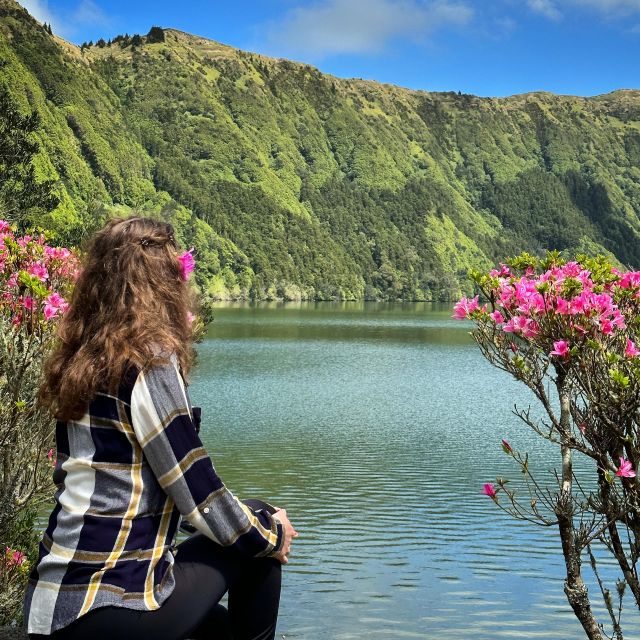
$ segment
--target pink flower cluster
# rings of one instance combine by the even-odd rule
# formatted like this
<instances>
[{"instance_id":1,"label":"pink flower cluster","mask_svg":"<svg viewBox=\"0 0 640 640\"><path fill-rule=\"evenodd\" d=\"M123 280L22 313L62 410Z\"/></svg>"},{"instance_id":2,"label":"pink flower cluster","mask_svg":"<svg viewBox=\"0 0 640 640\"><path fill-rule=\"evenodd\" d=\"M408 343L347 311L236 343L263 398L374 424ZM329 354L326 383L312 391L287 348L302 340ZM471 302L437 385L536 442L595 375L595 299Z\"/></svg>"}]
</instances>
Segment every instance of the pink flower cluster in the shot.
<instances>
[{"instance_id":1,"label":"pink flower cluster","mask_svg":"<svg viewBox=\"0 0 640 640\"><path fill-rule=\"evenodd\" d=\"M495 303L493 311L487 312L487 304L481 307L477 296L471 299L463 298L455 305L453 317L457 319L472 319L487 318L503 331L528 341L535 341L552 357L559 359L570 359L572 346L589 338L597 340L617 335L626 328L625 318L617 303L622 298L640 300L640 272L621 272L612 268L607 278L593 278L590 271L576 261L554 265L540 273L530 266L516 274L509 266L503 264L489 273L490 291L485 291ZM628 339L624 353L625 358L634 358L640 355L640 351L632 341Z\"/></svg>"},{"instance_id":2,"label":"pink flower cluster","mask_svg":"<svg viewBox=\"0 0 640 640\"><path fill-rule=\"evenodd\" d=\"M20 551L11 548L7 546L5 549L5 552L3 560L5 566L9 568L23 565L26 561L26 557L24 553Z\"/></svg>"},{"instance_id":3,"label":"pink flower cluster","mask_svg":"<svg viewBox=\"0 0 640 640\"><path fill-rule=\"evenodd\" d=\"M79 263L76 255L66 248L48 246L43 235L28 235L17 237L7 222L0 219L0 291L0 312L11 319L14 325L19 326L28 320L30 323L42 321L47 322L60 315L64 314L69 305L62 294L77 277L79 270Z\"/></svg>"},{"instance_id":4,"label":"pink flower cluster","mask_svg":"<svg viewBox=\"0 0 640 640\"><path fill-rule=\"evenodd\" d=\"M478 310L485 312L486 310L486 305L484 305L481 310L478 300L478 296L476 296L470 300L464 297L454 306L454 313L453 317L457 319L465 319L471 316L472 313Z\"/></svg>"}]
</instances>

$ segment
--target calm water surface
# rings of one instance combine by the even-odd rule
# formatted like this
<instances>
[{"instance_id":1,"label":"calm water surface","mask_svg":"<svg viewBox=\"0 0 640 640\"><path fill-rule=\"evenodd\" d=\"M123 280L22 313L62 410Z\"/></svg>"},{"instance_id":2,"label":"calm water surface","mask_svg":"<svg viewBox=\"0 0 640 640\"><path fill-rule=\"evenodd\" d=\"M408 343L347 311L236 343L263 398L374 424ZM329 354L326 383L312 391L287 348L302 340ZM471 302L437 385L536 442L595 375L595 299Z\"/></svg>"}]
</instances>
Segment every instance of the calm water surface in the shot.
<instances>
[{"instance_id":1,"label":"calm water surface","mask_svg":"<svg viewBox=\"0 0 640 640\"><path fill-rule=\"evenodd\" d=\"M538 469L552 469L558 453L525 428L511 413L514 402L526 406L533 400L523 387L485 362L468 334L471 325L450 320L451 307L426 304L314 303L305 304L225 305L218 307L206 341L199 346L199 361L190 390L194 403L203 406L202 437L225 483L240 497L260 497L287 509L300 534L285 572L278 637L307 639L418 638L448 640L514 638L577 639L583 637L563 594L563 570L556 532L510 519L481 493L482 483L501 475L517 477L518 471L499 446L503 437L530 453ZM626 628L640 638L638 626Z\"/></svg>"}]
</instances>

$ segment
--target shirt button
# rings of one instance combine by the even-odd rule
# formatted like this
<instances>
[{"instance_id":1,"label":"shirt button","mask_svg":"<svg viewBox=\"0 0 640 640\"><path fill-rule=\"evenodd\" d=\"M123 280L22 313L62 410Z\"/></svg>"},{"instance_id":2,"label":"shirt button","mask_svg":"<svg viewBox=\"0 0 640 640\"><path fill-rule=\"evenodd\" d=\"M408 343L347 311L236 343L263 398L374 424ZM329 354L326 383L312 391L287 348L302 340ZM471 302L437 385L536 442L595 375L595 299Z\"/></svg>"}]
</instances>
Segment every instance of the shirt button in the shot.
<instances>
[{"instance_id":1,"label":"shirt button","mask_svg":"<svg viewBox=\"0 0 640 640\"><path fill-rule=\"evenodd\" d=\"M210 512L210 508L209 507L205 507L203 510L203 513L208 514Z\"/></svg>"}]
</instances>

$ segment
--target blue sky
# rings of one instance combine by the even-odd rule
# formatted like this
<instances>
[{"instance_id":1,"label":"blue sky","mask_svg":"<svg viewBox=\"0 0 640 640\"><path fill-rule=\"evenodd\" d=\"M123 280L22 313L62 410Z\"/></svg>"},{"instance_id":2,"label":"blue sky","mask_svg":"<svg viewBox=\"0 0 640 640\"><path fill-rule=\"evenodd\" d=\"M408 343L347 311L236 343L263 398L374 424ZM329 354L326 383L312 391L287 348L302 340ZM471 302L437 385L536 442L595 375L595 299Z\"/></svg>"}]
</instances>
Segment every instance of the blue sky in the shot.
<instances>
[{"instance_id":1,"label":"blue sky","mask_svg":"<svg viewBox=\"0 0 640 640\"><path fill-rule=\"evenodd\" d=\"M36 18L52 23L54 32L75 43L126 33L146 33L152 25L176 28L247 50L306 62L339 77L358 77L433 91L459 91L485 96L500 96L539 90L578 95L594 95L622 88L640 88L640 0L278 0L236 1L86 0L19 0Z\"/></svg>"}]
</instances>

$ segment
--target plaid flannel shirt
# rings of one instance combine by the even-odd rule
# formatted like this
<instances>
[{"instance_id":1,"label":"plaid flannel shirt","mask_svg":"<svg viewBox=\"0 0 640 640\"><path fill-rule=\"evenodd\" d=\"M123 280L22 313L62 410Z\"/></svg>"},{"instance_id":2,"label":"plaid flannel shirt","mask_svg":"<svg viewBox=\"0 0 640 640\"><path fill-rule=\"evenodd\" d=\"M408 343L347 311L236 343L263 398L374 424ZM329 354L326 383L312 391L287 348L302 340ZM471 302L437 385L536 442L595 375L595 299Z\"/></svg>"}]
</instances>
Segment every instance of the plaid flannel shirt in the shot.
<instances>
[{"instance_id":1,"label":"plaid flannel shirt","mask_svg":"<svg viewBox=\"0 0 640 640\"><path fill-rule=\"evenodd\" d=\"M38 561L31 572L24 604L27 632L48 635L95 608L109 605L144 610L158 609L174 589L173 567L176 537L181 516L215 542L252 556L274 555L283 543L282 524L265 512L255 512L236 498L221 481L197 434L190 400L174 356L168 362L142 371L130 370L117 391L98 393L81 419L56 424L57 460L53 478L57 488L54 507L40 544Z\"/></svg>"}]
</instances>

